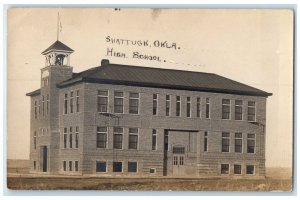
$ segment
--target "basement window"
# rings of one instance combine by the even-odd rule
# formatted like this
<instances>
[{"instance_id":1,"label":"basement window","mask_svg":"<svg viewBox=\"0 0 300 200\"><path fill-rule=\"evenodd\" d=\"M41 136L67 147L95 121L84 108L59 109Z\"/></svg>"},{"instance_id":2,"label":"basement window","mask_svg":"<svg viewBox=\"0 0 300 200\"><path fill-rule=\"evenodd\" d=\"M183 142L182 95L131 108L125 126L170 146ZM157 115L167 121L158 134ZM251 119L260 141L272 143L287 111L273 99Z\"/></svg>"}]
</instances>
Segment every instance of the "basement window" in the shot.
<instances>
[{"instance_id":1,"label":"basement window","mask_svg":"<svg viewBox=\"0 0 300 200\"><path fill-rule=\"evenodd\" d=\"M122 162L113 162L113 172L122 172Z\"/></svg>"},{"instance_id":2,"label":"basement window","mask_svg":"<svg viewBox=\"0 0 300 200\"><path fill-rule=\"evenodd\" d=\"M150 168L150 174L152 174L156 173L156 169L154 168Z\"/></svg>"}]
</instances>

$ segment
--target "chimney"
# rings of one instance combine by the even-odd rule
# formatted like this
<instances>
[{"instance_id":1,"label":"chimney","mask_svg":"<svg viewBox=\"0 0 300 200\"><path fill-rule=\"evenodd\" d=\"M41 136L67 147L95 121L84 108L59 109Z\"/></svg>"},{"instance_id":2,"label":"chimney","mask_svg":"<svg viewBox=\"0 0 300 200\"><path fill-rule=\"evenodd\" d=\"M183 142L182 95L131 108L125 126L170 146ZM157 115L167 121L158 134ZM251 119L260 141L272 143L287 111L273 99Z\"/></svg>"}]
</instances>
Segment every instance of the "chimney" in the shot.
<instances>
[{"instance_id":1,"label":"chimney","mask_svg":"<svg viewBox=\"0 0 300 200\"><path fill-rule=\"evenodd\" d=\"M107 59L102 59L101 62L101 66L104 66L109 64L109 60Z\"/></svg>"}]
</instances>

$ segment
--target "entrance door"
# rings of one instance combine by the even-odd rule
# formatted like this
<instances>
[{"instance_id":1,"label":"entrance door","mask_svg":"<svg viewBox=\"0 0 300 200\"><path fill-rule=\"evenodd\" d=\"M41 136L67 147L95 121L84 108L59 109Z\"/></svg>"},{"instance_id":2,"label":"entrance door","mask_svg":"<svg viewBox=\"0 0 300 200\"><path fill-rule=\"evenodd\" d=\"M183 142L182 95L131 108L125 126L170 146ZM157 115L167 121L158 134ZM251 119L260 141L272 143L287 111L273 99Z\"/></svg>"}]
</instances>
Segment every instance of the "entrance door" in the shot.
<instances>
[{"instance_id":1,"label":"entrance door","mask_svg":"<svg viewBox=\"0 0 300 200\"><path fill-rule=\"evenodd\" d=\"M173 147L173 176L184 176L185 172L185 164L184 166L185 160L185 147Z\"/></svg>"},{"instance_id":2,"label":"entrance door","mask_svg":"<svg viewBox=\"0 0 300 200\"><path fill-rule=\"evenodd\" d=\"M47 160L48 156L47 146L43 146L42 153L43 157L42 158L43 163L42 166L42 170L43 172L47 172L48 166L48 162L47 164L48 158Z\"/></svg>"}]
</instances>

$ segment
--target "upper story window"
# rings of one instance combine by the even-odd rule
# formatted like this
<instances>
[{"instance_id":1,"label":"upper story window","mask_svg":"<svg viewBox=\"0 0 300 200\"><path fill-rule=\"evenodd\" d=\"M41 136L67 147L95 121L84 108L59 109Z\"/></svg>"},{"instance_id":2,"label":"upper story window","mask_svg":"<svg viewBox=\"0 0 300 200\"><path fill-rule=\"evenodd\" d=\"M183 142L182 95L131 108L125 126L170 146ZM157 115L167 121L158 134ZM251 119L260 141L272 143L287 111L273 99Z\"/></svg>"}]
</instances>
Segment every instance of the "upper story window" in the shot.
<instances>
[{"instance_id":1,"label":"upper story window","mask_svg":"<svg viewBox=\"0 0 300 200\"><path fill-rule=\"evenodd\" d=\"M166 116L170 116L170 106L171 104L170 95L166 95Z\"/></svg>"},{"instance_id":2,"label":"upper story window","mask_svg":"<svg viewBox=\"0 0 300 200\"><path fill-rule=\"evenodd\" d=\"M152 150L156 150L157 146L157 136L156 129L153 129L152 132Z\"/></svg>"},{"instance_id":3,"label":"upper story window","mask_svg":"<svg viewBox=\"0 0 300 200\"><path fill-rule=\"evenodd\" d=\"M122 148L123 140L123 128L118 127L114 127L113 143L113 148L118 149L122 149L123 147Z\"/></svg>"},{"instance_id":4,"label":"upper story window","mask_svg":"<svg viewBox=\"0 0 300 200\"><path fill-rule=\"evenodd\" d=\"M180 96L176 96L176 116L180 116L181 110L181 97Z\"/></svg>"},{"instance_id":5,"label":"upper story window","mask_svg":"<svg viewBox=\"0 0 300 200\"><path fill-rule=\"evenodd\" d=\"M138 128L129 128L129 144L128 149L137 149L138 147Z\"/></svg>"},{"instance_id":6,"label":"upper story window","mask_svg":"<svg viewBox=\"0 0 300 200\"><path fill-rule=\"evenodd\" d=\"M210 117L210 98L206 98L206 112L205 116L208 120Z\"/></svg>"},{"instance_id":7,"label":"upper story window","mask_svg":"<svg viewBox=\"0 0 300 200\"><path fill-rule=\"evenodd\" d=\"M200 107L201 103L201 98L199 97L197 97L197 101L196 110L196 116L199 118L201 115L201 111Z\"/></svg>"},{"instance_id":8,"label":"upper story window","mask_svg":"<svg viewBox=\"0 0 300 200\"><path fill-rule=\"evenodd\" d=\"M77 90L76 93L76 112L79 112L80 110L80 105L79 101L80 97L79 94L79 90Z\"/></svg>"},{"instance_id":9,"label":"upper story window","mask_svg":"<svg viewBox=\"0 0 300 200\"><path fill-rule=\"evenodd\" d=\"M75 131L75 148L78 148L79 146L79 128L80 127L76 126Z\"/></svg>"},{"instance_id":10,"label":"upper story window","mask_svg":"<svg viewBox=\"0 0 300 200\"><path fill-rule=\"evenodd\" d=\"M187 108L186 109L187 113L187 117L191 117L191 97L187 97Z\"/></svg>"},{"instance_id":11,"label":"upper story window","mask_svg":"<svg viewBox=\"0 0 300 200\"><path fill-rule=\"evenodd\" d=\"M66 127L65 129L64 127L63 141L63 148L67 148L67 132L68 132Z\"/></svg>"},{"instance_id":12,"label":"upper story window","mask_svg":"<svg viewBox=\"0 0 300 200\"><path fill-rule=\"evenodd\" d=\"M114 94L114 112L117 113L123 113L123 100L124 96L123 92L117 91L115 91Z\"/></svg>"},{"instance_id":13,"label":"upper story window","mask_svg":"<svg viewBox=\"0 0 300 200\"><path fill-rule=\"evenodd\" d=\"M134 114L138 114L139 112L139 93L134 93L130 92L129 95L129 113Z\"/></svg>"},{"instance_id":14,"label":"upper story window","mask_svg":"<svg viewBox=\"0 0 300 200\"><path fill-rule=\"evenodd\" d=\"M222 119L230 119L230 100L228 99L222 99Z\"/></svg>"},{"instance_id":15,"label":"upper story window","mask_svg":"<svg viewBox=\"0 0 300 200\"><path fill-rule=\"evenodd\" d=\"M247 153L255 153L255 134L247 134Z\"/></svg>"},{"instance_id":16,"label":"upper story window","mask_svg":"<svg viewBox=\"0 0 300 200\"><path fill-rule=\"evenodd\" d=\"M46 115L50 114L49 113L49 105L50 107L49 103L50 99L49 101L49 94L47 94L46 99Z\"/></svg>"},{"instance_id":17,"label":"upper story window","mask_svg":"<svg viewBox=\"0 0 300 200\"><path fill-rule=\"evenodd\" d=\"M39 118L37 117L38 115L38 108L37 101L34 101L34 119L35 119Z\"/></svg>"},{"instance_id":18,"label":"upper story window","mask_svg":"<svg viewBox=\"0 0 300 200\"><path fill-rule=\"evenodd\" d=\"M230 138L230 133L228 132L222 132L222 152L229 152Z\"/></svg>"},{"instance_id":19,"label":"upper story window","mask_svg":"<svg viewBox=\"0 0 300 200\"><path fill-rule=\"evenodd\" d=\"M256 106L254 101L249 101L248 104L248 121L256 121L256 109L255 105Z\"/></svg>"},{"instance_id":20,"label":"upper story window","mask_svg":"<svg viewBox=\"0 0 300 200\"><path fill-rule=\"evenodd\" d=\"M73 113L74 111L74 93L72 90L70 93L70 113Z\"/></svg>"},{"instance_id":21,"label":"upper story window","mask_svg":"<svg viewBox=\"0 0 300 200\"><path fill-rule=\"evenodd\" d=\"M242 141L243 143L242 138L242 133L235 133L235 152L238 153L242 153Z\"/></svg>"},{"instance_id":22,"label":"upper story window","mask_svg":"<svg viewBox=\"0 0 300 200\"><path fill-rule=\"evenodd\" d=\"M64 114L67 114L68 112L68 95L66 92L64 95Z\"/></svg>"},{"instance_id":23,"label":"upper story window","mask_svg":"<svg viewBox=\"0 0 300 200\"><path fill-rule=\"evenodd\" d=\"M45 116L45 98L43 94L42 99L42 115Z\"/></svg>"},{"instance_id":24,"label":"upper story window","mask_svg":"<svg viewBox=\"0 0 300 200\"><path fill-rule=\"evenodd\" d=\"M33 140L34 150L36 150L37 144L37 134L35 130L34 133Z\"/></svg>"},{"instance_id":25,"label":"upper story window","mask_svg":"<svg viewBox=\"0 0 300 200\"><path fill-rule=\"evenodd\" d=\"M97 127L97 138L96 147L99 148L106 148L107 146L107 127Z\"/></svg>"},{"instance_id":26,"label":"upper story window","mask_svg":"<svg viewBox=\"0 0 300 200\"><path fill-rule=\"evenodd\" d=\"M73 148L73 127L70 127L69 138L69 148Z\"/></svg>"},{"instance_id":27,"label":"upper story window","mask_svg":"<svg viewBox=\"0 0 300 200\"><path fill-rule=\"evenodd\" d=\"M108 112L108 90L98 90L98 95L97 102L98 106L97 108L98 112L104 113Z\"/></svg>"},{"instance_id":28,"label":"upper story window","mask_svg":"<svg viewBox=\"0 0 300 200\"><path fill-rule=\"evenodd\" d=\"M235 100L235 120L242 120L243 102L242 100Z\"/></svg>"},{"instance_id":29,"label":"upper story window","mask_svg":"<svg viewBox=\"0 0 300 200\"><path fill-rule=\"evenodd\" d=\"M153 115L157 115L158 100L158 94L153 94Z\"/></svg>"}]
</instances>

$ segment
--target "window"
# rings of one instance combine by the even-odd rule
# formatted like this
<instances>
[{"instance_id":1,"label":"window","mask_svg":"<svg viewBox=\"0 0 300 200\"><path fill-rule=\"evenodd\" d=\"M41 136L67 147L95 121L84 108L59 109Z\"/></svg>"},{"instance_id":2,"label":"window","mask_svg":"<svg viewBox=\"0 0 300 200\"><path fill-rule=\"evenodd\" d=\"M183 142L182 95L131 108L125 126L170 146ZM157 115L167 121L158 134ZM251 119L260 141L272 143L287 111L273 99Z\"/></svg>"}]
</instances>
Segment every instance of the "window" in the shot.
<instances>
[{"instance_id":1,"label":"window","mask_svg":"<svg viewBox=\"0 0 300 200\"><path fill-rule=\"evenodd\" d=\"M137 149L138 145L138 128L129 128L129 144L128 149Z\"/></svg>"},{"instance_id":2,"label":"window","mask_svg":"<svg viewBox=\"0 0 300 200\"><path fill-rule=\"evenodd\" d=\"M50 114L49 113L49 94L47 94L46 99L46 115Z\"/></svg>"},{"instance_id":3,"label":"window","mask_svg":"<svg viewBox=\"0 0 300 200\"><path fill-rule=\"evenodd\" d=\"M197 99L196 112L196 116L199 118L201 115L201 111L200 107L201 103L201 98L198 97Z\"/></svg>"},{"instance_id":4,"label":"window","mask_svg":"<svg viewBox=\"0 0 300 200\"><path fill-rule=\"evenodd\" d=\"M63 140L64 144L64 148L67 148L67 128L64 128Z\"/></svg>"},{"instance_id":5,"label":"window","mask_svg":"<svg viewBox=\"0 0 300 200\"><path fill-rule=\"evenodd\" d=\"M129 113L134 114L138 114L139 110L139 93L129 93Z\"/></svg>"},{"instance_id":6,"label":"window","mask_svg":"<svg viewBox=\"0 0 300 200\"><path fill-rule=\"evenodd\" d=\"M247 165L246 168L246 174L254 174L254 165Z\"/></svg>"},{"instance_id":7,"label":"window","mask_svg":"<svg viewBox=\"0 0 300 200\"><path fill-rule=\"evenodd\" d=\"M228 99L222 99L222 119L230 119L230 100Z\"/></svg>"},{"instance_id":8,"label":"window","mask_svg":"<svg viewBox=\"0 0 300 200\"><path fill-rule=\"evenodd\" d=\"M247 153L254 153L255 151L255 134L247 134Z\"/></svg>"},{"instance_id":9,"label":"window","mask_svg":"<svg viewBox=\"0 0 300 200\"><path fill-rule=\"evenodd\" d=\"M33 169L36 170L36 161L33 161Z\"/></svg>"},{"instance_id":10,"label":"window","mask_svg":"<svg viewBox=\"0 0 300 200\"><path fill-rule=\"evenodd\" d=\"M156 169L154 168L150 168L150 173L156 173Z\"/></svg>"},{"instance_id":11,"label":"window","mask_svg":"<svg viewBox=\"0 0 300 200\"><path fill-rule=\"evenodd\" d=\"M74 167L76 172L78 172L79 166L79 162L77 161L75 161L75 166Z\"/></svg>"},{"instance_id":12,"label":"window","mask_svg":"<svg viewBox=\"0 0 300 200\"><path fill-rule=\"evenodd\" d=\"M178 156L173 156L173 165L178 165Z\"/></svg>"},{"instance_id":13,"label":"window","mask_svg":"<svg viewBox=\"0 0 300 200\"><path fill-rule=\"evenodd\" d=\"M238 153L242 153L242 133L235 133L235 152Z\"/></svg>"},{"instance_id":14,"label":"window","mask_svg":"<svg viewBox=\"0 0 300 200\"><path fill-rule=\"evenodd\" d=\"M40 118L41 115L41 100L39 100L38 103L38 112Z\"/></svg>"},{"instance_id":15,"label":"window","mask_svg":"<svg viewBox=\"0 0 300 200\"><path fill-rule=\"evenodd\" d=\"M179 158L179 165L184 165L184 158L185 157L181 156Z\"/></svg>"},{"instance_id":16,"label":"window","mask_svg":"<svg viewBox=\"0 0 300 200\"><path fill-rule=\"evenodd\" d=\"M171 100L170 99L170 95L166 95L166 116L170 116L170 104Z\"/></svg>"},{"instance_id":17,"label":"window","mask_svg":"<svg viewBox=\"0 0 300 200\"><path fill-rule=\"evenodd\" d=\"M43 94L42 99L42 116L45 116L45 98Z\"/></svg>"},{"instance_id":18,"label":"window","mask_svg":"<svg viewBox=\"0 0 300 200\"><path fill-rule=\"evenodd\" d=\"M106 172L107 170L106 162L102 162L101 160L101 162L97 161L96 164L96 172Z\"/></svg>"},{"instance_id":19,"label":"window","mask_svg":"<svg viewBox=\"0 0 300 200\"><path fill-rule=\"evenodd\" d=\"M34 132L33 140L34 146L34 150L36 150L37 144L37 134L35 130Z\"/></svg>"},{"instance_id":20,"label":"window","mask_svg":"<svg viewBox=\"0 0 300 200\"><path fill-rule=\"evenodd\" d=\"M157 138L156 129L153 129L152 132L152 150L156 150L157 146Z\"/></svg>"},{"instance_id":21,"label":"window","mask_svg":"<svg viewBox=\"0 0 300 200\"><path fill-rule=\"evenodd\" d=\"M185 147L173 147L173 154L184 154L185 152Z\"/></svg>"},{"instance_id":22,"label":"window","mask_svg":"<svg viewBox=\"0 0 300 200\"><path fill-rule=\"evenodd\" d=\"M113 172L122 172L122 162L113 162Z\"/></svg>"},{"instance_id":23,"label":"window","mask_svg":"<svg viewBox=\"0 0 300 200\"><path fill-rule=\"evenodd\" d=\"M73 137L72 131L73 133L73 127L70 127L69 140L69 148L73 148L73 147L72 143L73 145L72 141L73 143L73 139L72 135Z\"/></svg>"},{"instance_id":24,"label":"window","mask_svg":"<svg viewBox=\"0 0 300 200\"><path fill-rule=\"evenodd\" d=\"M78 148L79 146L79 128L80 127L76 126L75 131L75 148Z\"/></svg>"},{"instance_id":25,"label":"window","mask_svg":"<svg viewBox=\"0 0 300 200\"><path fill-rule=\"evenodd\" d=\"M229 174L229 164L221 164L221 174Z\"/></svg>"},{"instance_id":26,"label":"window","mask_svg":"<svg viewBox=\"0 0 300 200\"><path fill-rule=\"evenodd\" d=\"M63 171L67 171L67 161L63 161Z\"/></svg>"},{"instance_id":27,"label":"window","mask_svg":"<svg viewBox=\"0 0 300 200\"><path fill-rule=\"evenodd\" d=\"M167 151L168 149L168 132L165 132L164 135L164 150Z\"/></svg>"},{"instance_id":28,"label":"window","mask_svg":"<svg viewBox=\"0 0 300 200\"><path fill-rule=\"evenodd\" d=\"M222 152L229 152L229 144L230 138L229 140L230 133L226 132L223 132L222 135Z\"/></svg>"},{"instance_id":29,"label":"window","mask_svg":"<svg viewBox=\"0 0 300 200\"><path fill-rule=\"evenodd\" d=\"M128 162L128 172L137 172L137 162Z\"/></svg>"},{"instance_id":30,"label":"window","mask_svg":"<svg viewBox=\"0 0 300 200\"><path fill-rule=\"evenodd\" d=\"M187 117L191 117L191 97L187 97L187 111L186 109L187 113L186 112L187 116Z\"/></svg>"},{"instance_id":31,"label":"window","mask_svg":"<svg viewBox=\"0 0 300 200\"><path fill-rule=\"evenodd\" d=\"M41 130L41 135L44 136L44 128L39 129Z\"/></svg>"},{"instance_id":32,"label":"window","mask_svg":"<svg viewBox=\"0 0 300 200\"><path fill-rule=\"evenodd\" d=\"M79 97L80 99L79 94L79 90L77 90L76 93L76 112L79 112L80 110Z\"/></svg>"},{"instance_id":33,"label":"window","mask_svg":"<svg viewBox=\"0 0 300 200\"><path fill-rule=\"evenodd\" d=\"M253 101L249 101L248 104L248 121L255 121L255 116L256 118L255 114L255 110L256 110L255 106L255 102Z\"/></svg>"},{"instance_id":34,"label":"window","mask_svg":"<svg viewBox=\"0 0 300 200\"><path fill-rule=\"evenodd\" d=\"M235 120L242 120L243 101L241 100L235 100Z\"/></svg>"},{"instance_id":35,"label":"window","mask_svg":"<svg viewBox=\"0 0 300 200\"><path fill-rule=\"evenodd\" d=\"M114 94L114 112L117 113L123 113L123 101L124 95L123 97L123 92L119 92L115 91Z\"/></svg>"},{"instance_id":36,"label":"window","mask_svg":"<svg viewBox=\"0 0 300 200\"><path fill-rule=\"evenodd\" d=\"M37 119L37 113L38 115L37 108L38 110L37 102L36 100L34 103L34 119Z\"/></svg>"},{"instance_id":37,"label":"window","mask_svg":"<svg viewBox=\"0 0 300 200\"><path fill-rule=\"evenodd\" d=\"M74 92L72 92L74 91L70 92L70 113L73 113L74 109L73 110L74 106L73 103L74 105Z\"/></svg>"},{"instance_id":38,"label":"window","mask_svg":"<svg viewBox=\"0 0 300 200\"><path fill-rule=\"evenodd\" d=\"M97 140L96 147L99 148L106 148L107 142L107 127L97 127Z\"/></svg>"},{"instance_id":39,"label":"window","mask_svg":"<svg viewBox=\"0 0 300 200\"><path fill-rule=\"evenodd\" d=\"M204 133L204 152L207 152L208 146L208 134L206 130Z\"/></svg>"},{"instance_id":40,"label":"window","mask_svg":"<svg viewBox=\"0 0 300 200\"><path fill-rule=\"evenodd\" d=\"M210 118L210 98L206 98L206 117L207 119Z\"/></svg>"},{"instance_id":41,"label":"window","mask_svg":"<svg viewBox=\"0 0 300 200\"><path fill-rule=\"evenodd\" d=\"M72 161L69 161L69 171L72 171Z\"/></svg>"},{"instance_id":42,"label":"window","mask_svg":"<svg viewBox=\"0 0 300 200\"><path fill-rule=\"evenodd\" d=\"M98 101L97 99L98 109L97 107L98 112L104 113L108 112L108 90L98 90Z\"/></svg>"},{"instance_id":43,"label":"window","mask_svg":"<svg viewBox=\"0 0 300 200\"><path fill-rule=\"evenodd\" d=\"M68 112L68 96L67 92L64 96L64 114L67 114Z\"/></svg>"},{"instance_id":44,"label":"window","mask_svg":"<svg viewBox=\"0 0 300 200\"><path fill-rule=\"evenodd\" d=\"M153 94L153 115L157 115L157 111L158 101L158 95L157 94Z\"/></svg>"},{"instance_id":45,"label":"window","mask_svg":"<svg viewBox=\"0 0 300 200\"><path fill-rule=\"evenodd\" d=\"M241 174L241 165L236 165L235 163L234 168L234 174Z\"/></svg>"},{"instance_id":46,"label":"window","mask_svg":"<svg viewBox=\"0 0 300 200\"><path fill-rule=\"evenodd\" d=\"M122 149L123 132L123 128L115 127L114 128L113 143L113 148L118 149Z\"/></svg>"},{"instance_id":47,"label":"window","mask_svg":"<svg viewBox=\"0 0 300 200\"><path fill-rule=\"evenodd\" d=\"M180 116L180 115L181 109L180 111L181 107L181 97L180 96L176 96L176 116Z\"/></svg>"}]
</instances>

